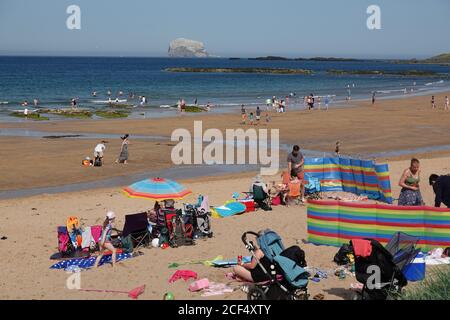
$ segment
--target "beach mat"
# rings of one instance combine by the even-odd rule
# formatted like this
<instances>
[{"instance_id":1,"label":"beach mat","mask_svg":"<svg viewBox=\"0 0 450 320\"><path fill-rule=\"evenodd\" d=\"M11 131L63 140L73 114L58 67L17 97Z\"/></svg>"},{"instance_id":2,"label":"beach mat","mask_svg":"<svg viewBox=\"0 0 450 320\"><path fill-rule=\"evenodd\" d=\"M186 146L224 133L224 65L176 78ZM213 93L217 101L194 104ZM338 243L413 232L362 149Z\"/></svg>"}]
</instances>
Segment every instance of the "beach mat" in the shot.
<instances>
[{"instance_id":1,"label":"beach mat","mask_svg":"<svg viewBox=\"0 0 450 320\"><path fill-rule=\"evenodd\" d=\"M50 269L56 269L60 270L75 266L81 269L88 269L93 267L95 263L97 257L91 257L87 258L78 258L66 260L61 261L51 266ZM133 258L135 255L128 253L121 253L117 255L117 262ZM112 255L106 255L102 257L99 263L99 266L112 262Z\"/></svg>"},{"instance_id":2,"label":"beach mat","mask_svg":"<svg viewBox=\"0 0 450 320\"><path fill-rule=\"evenodd\" d=\"M214 261L213 264L216 268L217 267L225 268L238 265L237 258L233 258L235 259L226 260L222 260ZM243 263L250 263L252 259L252 257L250 256L246 256L242 258Z\"/></svg>"},{"instance_id":3,"label":"beach mat","mask_svg":"<svg viewBox=\"0 0 450 320\"><path fill-rule=\"evenodd\" d=\"M233 202L235 201L225 204L224 206L212 208L212 216L216 218L221 218L233 216L239 214L245 213L247 209L245 205L239 202Z\"/></svg>"}]
</instances>

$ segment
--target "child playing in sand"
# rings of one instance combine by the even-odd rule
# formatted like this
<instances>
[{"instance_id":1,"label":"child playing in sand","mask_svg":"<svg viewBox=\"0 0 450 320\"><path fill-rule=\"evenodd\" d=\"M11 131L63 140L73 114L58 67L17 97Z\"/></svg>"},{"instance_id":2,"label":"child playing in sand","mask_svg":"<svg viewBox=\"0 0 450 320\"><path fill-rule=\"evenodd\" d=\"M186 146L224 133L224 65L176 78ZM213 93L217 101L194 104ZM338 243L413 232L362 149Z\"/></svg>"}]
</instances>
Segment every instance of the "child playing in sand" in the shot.
<instances>
[{"instance_id":1,"label":"child playing in sand","mask_svg":"<svg viewBox=\"0 0 450 320\"><path fill-rule=\"evenodd\" d=\"M100 240L99 244L100 248L100 253L95 262L94 268L97 268L99 263L101 259L104 255L104 252L108 250L112 252L112 266L114 267L116 263L116 250L111 242L111 236L113 228L113 224L116 216L114 212L109 211L106 216L105 220L103 223L103 231Z\"/></svg>"}]
</instances>

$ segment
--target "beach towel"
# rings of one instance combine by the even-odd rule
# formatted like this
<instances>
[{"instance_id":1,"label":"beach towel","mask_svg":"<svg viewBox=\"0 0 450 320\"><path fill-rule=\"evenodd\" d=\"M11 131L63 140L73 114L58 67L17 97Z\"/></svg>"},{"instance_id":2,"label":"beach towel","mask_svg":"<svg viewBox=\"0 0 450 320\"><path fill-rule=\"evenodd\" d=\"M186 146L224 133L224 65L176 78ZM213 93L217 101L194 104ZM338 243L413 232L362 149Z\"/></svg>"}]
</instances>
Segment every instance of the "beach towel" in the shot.
<instances>
[{"instance_id":1,"label":"beach towel","mask_svg":"<svg viewBox=\"0 0 450 320\"><path fill-rule=\"evenodd\" d=\"M92 239L96 242L94 243L98 243L100 239L102 232L102 226L92 226L91 229L91 233Z\"/></svg>"},{"instance_id":2,"label":"beach towel","mask_svg":"<svg viewBox=\"0 0 450 320\"><path fill-rule=\"evenodd\" d=\"M82 269L88 269L93 267L95 263L97 257L91 257L89 258L79 258L61 261L51 266L50 269L60 269L58 270L72 268L76 266ZM116 262L129 259L133 257L133 255L129 253L122 253L117 255ZM112 263L112 255L106 255L102 257L98 265L101 266L107 263Z\"/></svg>"},{"instance_id":3,"label":"beach towel","mask_svg":"<svg viewBox=\"0 0 450 320\"><path fill-rule=\"evenodd\" d=\"M190 279L190 278L197 279L197 277L198 277L196 272L189 270L177 270L172 276L169 280L169 283L172 283L180 279L182 279L186 281Z\"/></svg>"},{"instance_id":4,"label":"beach towel","mask_svg":"<svg viewBox=\"0 0 450 320\"><path fill-rule=\"evenodd\" d=\"M218 283L210 282L208 287L204 289L203 289L201 297L207 297L211 296L222 295L227 293L231 293L234 291L231 287L227 285L222 283Z\"/></svg>"}]
</instances>

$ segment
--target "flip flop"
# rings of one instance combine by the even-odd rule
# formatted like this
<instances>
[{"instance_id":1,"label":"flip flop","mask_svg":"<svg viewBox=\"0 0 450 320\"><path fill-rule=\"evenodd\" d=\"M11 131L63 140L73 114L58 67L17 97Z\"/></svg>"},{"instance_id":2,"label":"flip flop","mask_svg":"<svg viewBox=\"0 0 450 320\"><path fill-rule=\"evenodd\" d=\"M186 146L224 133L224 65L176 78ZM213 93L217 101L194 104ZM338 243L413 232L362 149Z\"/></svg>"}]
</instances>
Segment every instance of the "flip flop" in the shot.
<instances>
[{"instance_id":1,"label":"flip flop","mask_svg":"<svg viewBox=\"0 0 450 320\"><path fill-rule=\"evenodd\" d=\"M314 296L313 299L314 300L324 300L325 296L322 294L318 294Z\"/></svg>"}]
</instances>

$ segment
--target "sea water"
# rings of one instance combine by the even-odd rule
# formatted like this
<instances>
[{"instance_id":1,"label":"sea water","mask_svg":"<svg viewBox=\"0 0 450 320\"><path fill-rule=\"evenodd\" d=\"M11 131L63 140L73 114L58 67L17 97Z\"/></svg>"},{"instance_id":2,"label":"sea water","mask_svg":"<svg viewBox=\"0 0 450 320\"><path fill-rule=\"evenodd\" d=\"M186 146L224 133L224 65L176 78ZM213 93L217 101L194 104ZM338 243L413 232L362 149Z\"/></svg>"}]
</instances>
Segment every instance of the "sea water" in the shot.
<instances>
[{"instance_id":1,"label":"sea water","mask_svg":"<svg viewBox=\"0 0 450 320\"><path fill-rule=\"evenodd\" d=\"M184 98L187 104L193 104L196 98L200 105L212 104L221 112L226 112L245 103L249 108L266 105L266 100L274 96L283 98L294 92L297 96L290 98L290 108L303 108L303 97L312 93L318 96L335 95L332 107L345 100L350 86L352 99L370 99L372 91L379 91L377 98L405 96L411 96L411 88L415 94L429 94L450 89L449 74L450 66L414 64L399 64L386 61L351 61L347 62L325 61L266 61L242 59L234 60L220 58L206 59L145 58L80 57L0 57L0 121L11 121L15 119L8 116L11 111L24 109L20 104L26 99L29 104L28 109L33 109L33 100L38 99L42 108L68 108L72 98L77 98L79 107L93 109L105 108L105 104L98 101L108 101L107 90L112 92L111 99L115 100L119 91L123 91L124 95L120 99L127 99L126 105L134 106L131 117L152 117L173 115L176 111L169 107L175 105L180 98ZM172 73L164 70L171 67L210 68L275 68L308 69L315 71L313 75L285 75L241 73ZM330 69L355 70L404 71L409 70L434 71L442 75L434 77L418 77L385 75L381 76L363 75L333 75L326 72ZM139 104L138 96L147 96L148 102L144 107ZM136 98L131 100L127 97L130 92L135 93ZM96 97L90 96L93 91L98 92ZM53 119L62 119L54 115ZM406 88L408 95L403 93Z\"/></svg>"}]
</instances>

